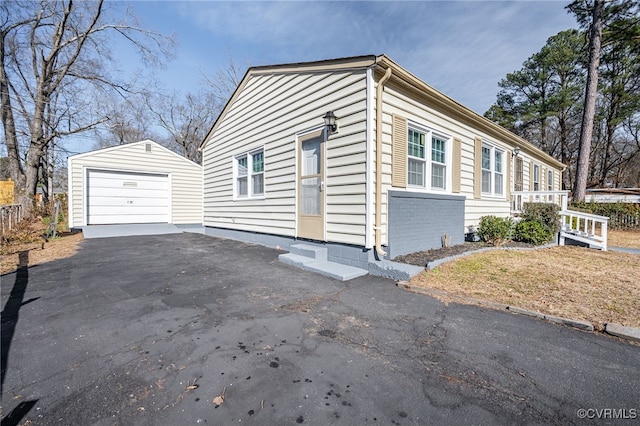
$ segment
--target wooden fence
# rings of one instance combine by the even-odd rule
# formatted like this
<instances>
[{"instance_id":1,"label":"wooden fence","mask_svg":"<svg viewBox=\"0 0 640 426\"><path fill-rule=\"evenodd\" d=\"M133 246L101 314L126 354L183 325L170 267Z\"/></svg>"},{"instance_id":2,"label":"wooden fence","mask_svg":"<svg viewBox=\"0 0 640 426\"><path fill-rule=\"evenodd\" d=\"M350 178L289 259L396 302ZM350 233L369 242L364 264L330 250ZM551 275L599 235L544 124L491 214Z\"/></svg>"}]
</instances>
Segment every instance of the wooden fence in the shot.
<instances>
[{"instance_id":1,"label":"wooden fence","mask_svg":"<svg viewBox=\"0 0 640 426\"><path fill-rule=\"evenodd\" d=\"M5 233L14 228L20 220L22 220L24 212L23 211L23 206L18 204L12 204L10 205L6 205L0 206L1 235L5 235Z\"/></svg>"},{"instance_id":2,"label":"wooden fence","mask_svg":"<svg viewBox=\"0 0 640 426\"><path fill-rule=\"evenodd\" d=\"M640 230L640 214L636 214L620 212L613 212L609 214L609 223L612 229L623 229L627 230L631 229Z\"/></svg>"}]
</instances>

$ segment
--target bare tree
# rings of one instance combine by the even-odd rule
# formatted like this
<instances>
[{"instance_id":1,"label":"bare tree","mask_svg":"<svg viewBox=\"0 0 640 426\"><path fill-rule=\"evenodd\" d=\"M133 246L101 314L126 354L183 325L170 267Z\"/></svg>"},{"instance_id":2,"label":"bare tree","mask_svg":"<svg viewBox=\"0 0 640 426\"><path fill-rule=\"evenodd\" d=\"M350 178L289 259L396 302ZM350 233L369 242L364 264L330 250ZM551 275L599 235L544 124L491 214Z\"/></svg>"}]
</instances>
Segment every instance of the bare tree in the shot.
<instances>
[{"instance_id":1,"label":"bare tree","mask_svg":"<svg viewBox=\"0 0 640 426\"><path fill-rule=\"evenodd\" d=\"M133 94L125 98L118 96L114 98L106 99L102 107L108 120L95 128L96 138L95 148L102 148L156 138L151 129L153 119L147 105L147 101L152 95L148 93L142 93L140 94Z\"/></svg>"},{"instance_id":2,"label":"bare tree","mask_svg":"<svg viewBox=\"0 0 640 426\"><path fill-rule=\"evenodd\" d=\"M157 33L139 28L133 17L129 15L123 20L117 21L105 13L103 1L76 3L72 0L63 0L54 2L13 1L0 3L1 16L0 29L0 85L2 100L2 116L9 161L9 171L17 186L17 198L28 212L38 183L38 171L55 139L89 130L106 121L107 117L90 107L96 95L116 91L123 93L134 89L133 83L119 81L108 68L111 61L109 35L123 36L141 55L142 60L152 64L168 54L172 40ZM16 121L18 116L20 121L20 127Z\"/></svg>"},{"instance_id":3,"label":"bare tree","mask_svg":"<svg viewBox=\"0 0 640 426\"><path fill-rule=\"evenodd\" d=\"M7 151L6 172L19 188L24 187L25 183L24 169L19 155L17 131L10 92L11 89L5 66L10 42L12 45L14 41L11 37L11 33L17 29L31 24L37 18L30 16L24 16L16 13L12 20L9 16L8 2L2 2L0 6L2 13L2 20L0 28L0 91L1 113Z\"/></svg>"},{"instance_id":4,"label":"bare tree","mask_svg":"<svg viewBox=\"0 0 640 426\"><path fill-rule=\"evenodd\" d=\"M177 94L173 94L170 98L157 100L149 103L149 108L155 115L159 123L169 134L169 139L166 143L170 149L197 163L201 163L201 154L198 148L221 110L221 105L217 100L216 96L209 92L204 92L197 94L188 93L182 100Z\"/></svg>"},{"instance_id":5,"label":"bare tree","mask_svg":"<svg viewBox=\"0 0 640 426\"><path fill-rule=\"evenodd\" d=\"M218 103L224 106L231 97L242 79L249 65L245 61L244 65L239 64L230 57L226 65L218 67L216 73L212 76L203 75L205 83L211 90L212 94Z\"/></svg>"},{"instance_id":6,"label":"bare tree","mask_svg":"<svg viewBox=\"0 0 640 426\"><path fill-rule=\"evenodd\" d=\"M169 135L168 139L162 141L167 147L197 163L201 163L201 154L198 149L207 133L241 81L245 71L245 67L239 65L230 58L225 66L220 66L213 76L203 75L205 89L198 93L188 93L183 97L176 93L170 96L163 96L147 97L147 106L154 114L160 126L166 130Z\"/></svg>"},{"instance_id":7,"label":"bare tree","mask_svg":"<svg viewBox=\"0 0 640 426\"><path fill-rule=\"evenodd\" d=\"M640 187L640 111L626 119L623 126L627 137L629 138L629 149L624 159L623 167L619 167L616 176L616 187Z\"/></svg>"}]
</instances>

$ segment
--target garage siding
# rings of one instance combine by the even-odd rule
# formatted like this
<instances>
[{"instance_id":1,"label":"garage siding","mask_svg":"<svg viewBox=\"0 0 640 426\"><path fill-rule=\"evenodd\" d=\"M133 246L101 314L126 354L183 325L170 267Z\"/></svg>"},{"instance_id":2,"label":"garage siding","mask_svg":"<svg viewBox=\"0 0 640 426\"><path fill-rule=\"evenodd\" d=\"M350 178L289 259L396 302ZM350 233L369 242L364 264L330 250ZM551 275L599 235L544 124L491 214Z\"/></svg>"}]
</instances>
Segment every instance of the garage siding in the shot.
<instances>
[{"instance_id":1,"label":"garage siding","mask_svg":"<svg viewBox=\"0 0 640 426\"><path fill-rule=\"evenodd\" d=\"M170 183L170 192L169 196L170 208L169 222L175 224L202 224L202 170L201 166L149 140L139 142L108 148L69 157L68 163L69 175L69 210L70 226L77 227L86 225L87 213L87 202L85 193L87 185L87 170L154 173L167 175Z\"/></svg>"}]
</instances>

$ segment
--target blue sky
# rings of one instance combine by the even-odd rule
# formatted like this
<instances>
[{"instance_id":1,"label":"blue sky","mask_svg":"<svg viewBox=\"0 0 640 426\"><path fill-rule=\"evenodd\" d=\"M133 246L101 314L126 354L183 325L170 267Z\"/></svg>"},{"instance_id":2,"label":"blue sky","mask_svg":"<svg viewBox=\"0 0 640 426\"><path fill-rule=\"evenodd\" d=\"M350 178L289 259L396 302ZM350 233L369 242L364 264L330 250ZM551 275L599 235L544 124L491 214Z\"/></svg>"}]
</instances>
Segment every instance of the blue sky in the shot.
<instances>
[{"instance_id":1,"label":"blue sky","mask_svg":"<svg viewBox=\"0 0 640 426\"><path fill-rule=\"evenodd\" d=\"M175 59L157 74L168 90L197 91L202 84L202 74L214 75L217 69L229 63L229 58L243 66L268 65L383 53L427 83L480 114L484 113L496 99L498 83L507 73L520 69L524 60L541 49L549 37L563 30L578 27L572 14L567 13L565 1L454 1L292 2L141 1L130 4L143 26L165 33L174 33L179 42Z\"/></svg>"},{"instance_id":2,"label":"blue sky","mask_svg":"<svg viewBox=\"0 0 640 426\"><path fill-rule=\"evenodd\" d=\"M176 37L178 43L174 59L154 72L166 92L196 93L204 87L203 74L213 77L220 68L224 68L232 61L243 68L252 66L302 62L353 56L385 54L401 66L440 91L478 113L483 114L494 102L499 89L498 82L510 72L520 69L524 61L543 47L549 37L569 28L578 28L574 18L565 8L567 1L358 1L351 2L304 1L141 1L119 2L110 3L120 13L128 7L138 17L141 27ZM114 58L120 61L118 68L124 72L138 70L143 66L122 42L113 40ZM71 153L93 149L89 133L72 137L66 144Z\"/></svg>"}]
</instances>

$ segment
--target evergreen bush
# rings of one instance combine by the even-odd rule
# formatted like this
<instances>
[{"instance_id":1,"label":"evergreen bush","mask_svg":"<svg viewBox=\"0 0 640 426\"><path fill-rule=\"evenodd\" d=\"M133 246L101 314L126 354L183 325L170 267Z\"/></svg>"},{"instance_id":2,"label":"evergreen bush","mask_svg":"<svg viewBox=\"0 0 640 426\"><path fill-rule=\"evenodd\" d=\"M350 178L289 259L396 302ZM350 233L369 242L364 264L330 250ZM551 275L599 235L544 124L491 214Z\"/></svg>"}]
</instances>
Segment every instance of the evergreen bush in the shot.
<instances>
[{"instance_id":1,"label":"evergreen bush","mask_svg":"<svg viewBox=\"0 0 640 426\"><path fill-rule=\"evenodd\" d=\"M534 221L539 223L546 228L550 235L556 234L560 229L560 215L559 217L560 208L558 205L551 203L525 203L522 217L524 221Z\"/></svg>"},{"instance_id":2,"label":"evergreen bush","mask_svg":"<svg viewBox=\"0 0 640 426\"><path fill-rule=\"evenodd\" d=\"M523 220L516 224L513 233L513 240L536 245L541 245L553 241L553 234L540 221L528 219L527 220Z\"/></svg>"},{"instance_id":3,"label":"evergreen bush","mask_svg":"<svg viewBox=\"0 0 640 426\"><path fill-rule=\"evenodd\" d=\"M477 233L482 240L490 244L497 246L503 244L510 236L513 223L512 219L493 216L483 216L481 218Z\"/></svg>"}]
</instances>

